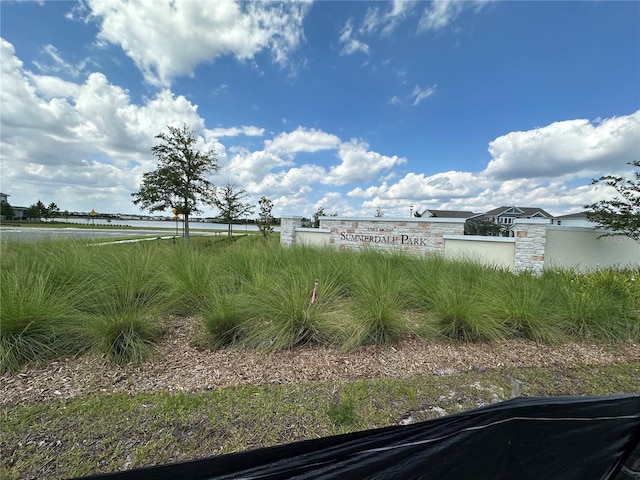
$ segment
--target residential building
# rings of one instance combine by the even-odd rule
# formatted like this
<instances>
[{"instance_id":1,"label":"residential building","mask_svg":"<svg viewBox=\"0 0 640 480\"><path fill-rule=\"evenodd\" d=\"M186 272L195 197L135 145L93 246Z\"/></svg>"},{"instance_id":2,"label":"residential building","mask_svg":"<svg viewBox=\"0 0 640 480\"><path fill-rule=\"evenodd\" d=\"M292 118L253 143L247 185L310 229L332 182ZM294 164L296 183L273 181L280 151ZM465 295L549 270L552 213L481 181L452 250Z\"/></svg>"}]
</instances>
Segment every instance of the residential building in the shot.
<instances>
[{"instance_id":1,"label":"residential building","mask_svg":"<svg viewBox=\"0 0 640 480\"><path fill-rule=\"evenodd\" d=\"M593 228L595 224L588 219L585 211L564 215L553 218L551 223L555 225L563 226L576 227L580 227Z\"/></svg>"},{"instance_id":2,"label":"residential building","mask_svg":"<svg viewBox=\"0 0 640 480\"><path fill-rule=\"evenodd\" d=\"M426 209L420 216L427 217L450 218L469 218L475 215L475 213L470 211L443 210L442 210Z\"/></svg>"}]
</instances>

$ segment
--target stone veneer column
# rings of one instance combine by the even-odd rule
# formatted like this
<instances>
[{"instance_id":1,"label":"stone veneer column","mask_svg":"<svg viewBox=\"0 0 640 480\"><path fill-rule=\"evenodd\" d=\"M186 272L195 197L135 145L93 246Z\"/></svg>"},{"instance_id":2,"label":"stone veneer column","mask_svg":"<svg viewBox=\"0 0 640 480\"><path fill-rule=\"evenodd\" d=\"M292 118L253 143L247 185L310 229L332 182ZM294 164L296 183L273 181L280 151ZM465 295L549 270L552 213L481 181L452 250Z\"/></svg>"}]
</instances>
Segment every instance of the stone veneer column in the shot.
<instances>
[{"instance_id":1,"label":"stone veneer column","mask_svg":"<svg viewBox=\"0 0 640 480\"><path fill-rule=\"evenodd\" d=\"M545 219L516 219L514 222L515 250L514 261L514 272L518 273L529 270L537 274L541 274L543 272L545 260L546 236L546 229L551 220Z\"/></svg>"},{"instance_id":2,"label":"stone veneer column","mask_svg":"<svg viewBox=\"0 0 640 480\"><path fill-rule=\"evenodd\" d=\"M302 227L302 217L295 216L293 217L281 217L280 234L280 241L281 245L286 246L290 246L296 243L295 240L296 232L295 234L296 229Z\"/></svg>"}]
</instances>

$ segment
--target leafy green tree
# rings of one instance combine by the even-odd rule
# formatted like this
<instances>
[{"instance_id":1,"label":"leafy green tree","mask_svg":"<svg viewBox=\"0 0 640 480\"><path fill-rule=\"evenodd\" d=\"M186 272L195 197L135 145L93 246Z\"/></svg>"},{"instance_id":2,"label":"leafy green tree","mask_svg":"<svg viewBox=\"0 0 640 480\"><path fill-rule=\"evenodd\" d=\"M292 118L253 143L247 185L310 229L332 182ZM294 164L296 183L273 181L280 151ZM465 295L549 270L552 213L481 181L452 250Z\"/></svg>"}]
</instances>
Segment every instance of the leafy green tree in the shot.
<instances>
[{"instance_id":1,"label":"leafy green tree","mask_svg":"<svg viewBox=\"0 0 640 480\"><path fill-rule=\"evenodd\" d=\"M604 236L625 235L640 243L640 170L636 170L631 179L626 179L620 176L608 175L592 180L592 184L602 183L615 189L618 195L612 199L599 201L591 204L585 205L587 218L597 224L598 228L605 228L612 231L600 235ZM640 168L640 161L632 161L630 165Z\"/></svg>"},{"instance_id":2,"label":"leafy green tree","mask_svg":"<svg viewBox=\"0 0 640 480\"><path fill-rule=\"evenodd\" d=\"M9 202L3 201L1 202L0 203L0 216L4 219L10 220L15 218L15 212L13 208L10 204Z\"/></svg>"},{"instance_id":3,"label":"leafy green tree","mask_svg":"<svg viewBox=\"0 0 640 480\"><path fill-rule=\"evenodd\" d=\"M313 217L313 228L319 228L319 218L325 216L337 216L337 213L329 213L325 211L324 207L320 206L318 209L314 214Z\"/></svg>"},{"instance_id":4,"label":"leafy green tree","mask_svg":"<svg viewBox=\"0 0 640 480\"><path fill-rule=\"evenodd\" d=\"M273 219L272 214L273 202L265 196L262 196L259 201L259 217L257 223L258 227L260 231L265 237L273 231Z\"/></svg>"},{"instance_id":5,"label":"leafy green tree","mask_svg":"<svg viewBox=\"0 0 640 480\"><path fill-rule=\"evenodd\" d=\"M27 218L32 219L37 219L39 222L43 218L48 218L48 212L47 208L42 201L38 200L35 204L33 204L27 209L26 214Z\"/></svg>"},{"instance_id":6,"label":"leafy green tree","mask_svg":"<svg viewBox=\"0 0 640 480\"><path fill-rule=\"evenodd\" d=\"M37 205L38 204L32 204L32 205L28 207L25 213L26 217L29 219L40 219L40 210Z\"/></svg>"},{"instance_id":7,"label":"leafy green tree","mask_svg":"<svg viewBox=\"0 0 640 480\"><path fill-rule=\"evenodd\" d=\"M498 224L490 220L486 219L466 219L464 226L464 234L467 235L494 236L499 236L502 232L502 227Z\"/></svg>"},{"instance_id":8,"label":"leafy green tree","mask_svg":"<svg viewBox=\"0 0 640 480\"><path fill-rule=\"evenodd\" d=\"M161 140L159 144L152 147L151 151L158 161L158 165L156 169L143 175L142 184L137 192L132 193L133 203L150 212L171 210L174 208L184 216L184 235L185 243L189 242L189 218L191 214L199 212L198 203L212 204L215 197L215 190L213 185L205 176L219 169L217 158L212 150L201 151L195 147L198 139L195 133L184 125L180 128L168 126L169 133L161 133L154 138Z\"/></svg>"},{"instance_id":9,"label":"leafy green tree","mask_svg":"<svg viewBox=\"0 0 640 480\"><path fill-rule=\"evenodd\" d=\"M52 201L46 209L46 214L45 218L49 219L53 219L54 218L60 214L60 210L56 203L53 202Z\"/></svg>"},{"instance_id":10,"label":"leafy green tree","mask_svg":"<svg viewBox=\"0 0 640 480\"><path fill-rule=\"evenodd\" d=\"M234 221L253 212L254 206L249 203L242 203L248 196L245 190L239 189L228 183L214 194L212 201L212 205L219 209L220 213L220 217L224 222L228 224L228 235L232 237L232 225Z\"/></svg>"}]
</instances>

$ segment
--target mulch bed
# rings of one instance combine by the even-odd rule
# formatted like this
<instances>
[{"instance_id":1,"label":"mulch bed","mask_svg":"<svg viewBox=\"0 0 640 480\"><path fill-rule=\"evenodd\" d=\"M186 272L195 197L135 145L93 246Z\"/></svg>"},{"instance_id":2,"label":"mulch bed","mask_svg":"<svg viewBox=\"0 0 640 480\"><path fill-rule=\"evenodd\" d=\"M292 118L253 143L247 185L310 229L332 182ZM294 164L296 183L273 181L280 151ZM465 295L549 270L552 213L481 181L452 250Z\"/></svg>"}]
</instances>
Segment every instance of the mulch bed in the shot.
<instances>
[{"instance_id":1,"label":"mulch bed","mask_svg":"<svg viewBox=\"0 0 640 480\"><path fill-rule=\"evenodd\" d=\"M73 397L94 392L135 394L140 392L175 391L192 392L241 384L293 383L319 381L347 381L379 377L409 377L419 375L439 375L478 369L525 366L529 367L562 366L567 367L578 364L604 365L623 362L640 361L640 346L630 343L611 345L600 345L585 343L571 343L559 345L546 345L524 340L484 343L455 343L435 342L415 337L408 338L394 346L367 346L352 352L343 352L330 348L309 345L282 352L269 352L228 349L213 351L196 346L193 341L196 336L196 322L190 318L177 318L159 344L153 359L138 365L114 365L105 358L90 354L54 361L42 366L30 366L15 374L7 373L0 377L0 404L4 406Z\"/></svg>"}]
</instances>

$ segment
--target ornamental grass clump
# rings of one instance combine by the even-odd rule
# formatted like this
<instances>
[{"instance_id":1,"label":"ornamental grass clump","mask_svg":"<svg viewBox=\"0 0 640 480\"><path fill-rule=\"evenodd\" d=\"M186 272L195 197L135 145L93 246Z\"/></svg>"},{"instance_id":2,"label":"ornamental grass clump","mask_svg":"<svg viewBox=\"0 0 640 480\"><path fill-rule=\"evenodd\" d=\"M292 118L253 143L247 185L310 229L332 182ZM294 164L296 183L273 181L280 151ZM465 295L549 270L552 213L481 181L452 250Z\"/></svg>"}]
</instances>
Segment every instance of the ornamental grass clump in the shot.
<instances>
[{"instance_id":1,"label":"ornamental grass clump","mask_svg":"<svg viewBox=\"0 0 640 480\"><path fill-rule=\"evenodd\" d=\"M440 255L431 255L421 258L415 258L413 262L408 265L405 274L407 278L407 288L406 292L407 306L417 309L424 310L428 310L434 307L433 297L434 293L442 279L446 276L447 269L450 262Z\"/></svg>"},{"instance_id":2,"label":"ornamental grass clump","mask_svg":"<svg viewBox=\"0 0 640 480\"><path fill-rule=\"evenodd\" d=\"M76 353L81 350L82 345L78 338L71 332L71 327L76 317L72 305L73 290L67 289L59 289L49 267L32 258L18 259L10 269L4 261L0 277L0 360L0 374L9 371L17 371L26 364L41 362L62 356Z\"/></svg>"},{"instance_id":3,"label":"ornamental grass clump","mask_svg":"<svg viewBox=\"0 0 640 480\"><path fill-rule=\"evenodd\" d=\"M96 262L90 299L82 308L86 319L80 326L82 334L87 336L92 347L104 354L117 363L139 362L150 354L154 342L164 330L164 319L169 312L171 303L168 297L170 291L164 280L166 276L163 270L162 258L155 245L135 244L123 250L120 245L114 248L102 247L101 255Z\"/></svg>"},{"instance_id":4,"label":"ornamental grass clump","mask_svg":"<svg viewBox=\"0 0 640 480\"><path fill-rule=\"evenodd\" d=\"M407 331L407 326L402 316L402 312L406 302L406 287L403 270L404 259L396 255L375 254L371 252L363 254L355 271L352 287L353 295L350 301L352 318L356 322L352 335L344 341L347 348L353 348L363 344L392 344L398 342Z\"/></svg>"},{"instance_id":5,"label":"ornamental grass clump","mask_svg":"<svg viewBox=\"0 0 640 480\"><path fill-rule=\"evenodd\" d=\"M442 279L433 294L433 307L431 312L433 320L433 327L437 333L447 338L466 341L489 341L502 339L505 335L505 328L504 321L492 314L491 307L487 305L486 286L482 277L451 274Z\"/></svg>"},{"instance_id":6,"label":"ornamental grass clump","mask_svg":"<svg viewBox=\"0 0 640 480\"><path fill-rule=\"evenodd\" d=\"M625 340L638 340L639 332L638 323L640 319L637 308L638 287L632 279L632 274L610 270L603 270L580 275L569 272L561 272L559 276L565 277L565 281L557 288L554 294L557 304L557 314L564 330L571 336L581 339L596 339L608 341Z\"/></svg>"},{"instance_id":7,"label":"ornamental grass clump","mask_svg":"<svg viewBox=\"0 0 640 480\"><path fill-rule=\"evenodd\" d=\"M241 294L225 292L216 292L208 298L205 304L201 310L200 317L205 327L208 344L214 349L218 349L235 345L241 342L246 333L242 305L245 301Z\"/></svg>"},{"instance_id":8,"label":"ornamental grass clump","mask_svg":"<svg viewBox=\"0 0 640 480\"><path fill-rule=\"evenodd\" d=\"M169 252L170 258L166 266L166 278L174 311L179 314L186 315L199 314L205 307L212 294L221 274L216 255L209 251L191 244L186 245L181 243Z\"/></svg>"},{"instance_id":9,"label":"ornamental grass clump","mask_svg":"<svg viewBox=\"0 0 640 480\"><path fill-rule=\"evenodd\" d=\"M322 344L331 343L331 331L330 316L335 307L337 286L332 278L320 278L314 296L315 277L309 269L294 265L289 268L283 268L275 272L258 272L253 283L245 291L243 311L247 333L246 343L250 346L272 350L289 349L309 342Z\"/></svg>"},{"instance_id":10,"label":"ornamental grass clump","mask_svg":"<svg viewBox=\"0 0 640 480\"><path fill-rule=\"evenodd\" d=\"M510 336L528 339L538 342L552 343L557 342L564 337L558 321L548 307L548 293L542 280L531 272L524 272L517 275L506 273L497 278L491 294L486 296L486 301L491 307L497 317L504 320L506 329Z\"/></svg>"}]
</instances>

